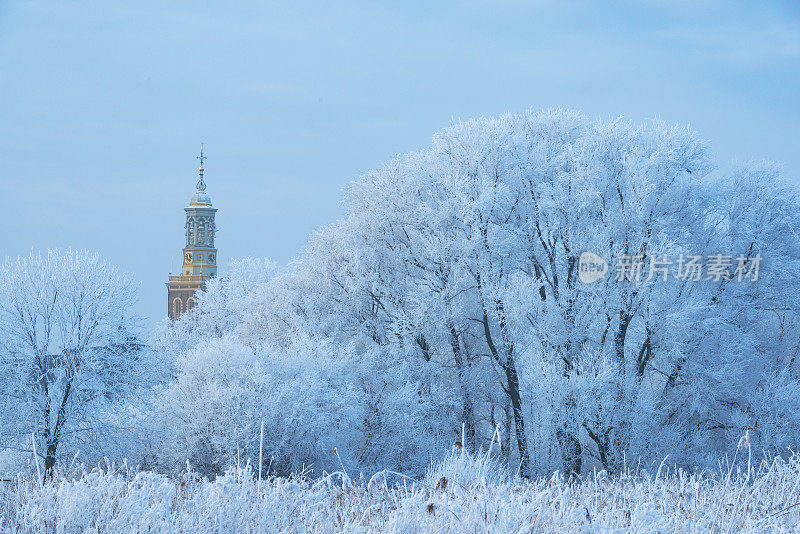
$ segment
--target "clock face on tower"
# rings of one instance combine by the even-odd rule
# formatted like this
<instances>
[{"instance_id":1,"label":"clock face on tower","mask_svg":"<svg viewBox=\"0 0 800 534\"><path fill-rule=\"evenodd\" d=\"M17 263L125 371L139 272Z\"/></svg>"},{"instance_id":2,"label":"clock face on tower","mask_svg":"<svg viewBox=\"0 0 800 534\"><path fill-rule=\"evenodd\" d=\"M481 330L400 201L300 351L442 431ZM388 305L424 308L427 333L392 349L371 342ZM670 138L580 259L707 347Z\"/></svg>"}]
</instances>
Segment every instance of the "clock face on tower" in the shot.
<instances>
[{"instance_id":1,"label":"clock face on tower","mask_svg":"<svg viewBox=\"0 0 800 534\"><path fill-rule=\"evenodd\" d=\"M215 263L216 258L214 253L209 253L208 257L209 261L209 263Z\"/></svg>"},{"instance_id":2,"label":"clock face on tower","mask_svg":"<svg viewBox=\"0 0 800 534\"><path fill-rule=\"evenodd\" d=\"M190 252L186 252L184 258L185 263L192 263L193 258L193 254Z\"/></svg>"}]
</instances>

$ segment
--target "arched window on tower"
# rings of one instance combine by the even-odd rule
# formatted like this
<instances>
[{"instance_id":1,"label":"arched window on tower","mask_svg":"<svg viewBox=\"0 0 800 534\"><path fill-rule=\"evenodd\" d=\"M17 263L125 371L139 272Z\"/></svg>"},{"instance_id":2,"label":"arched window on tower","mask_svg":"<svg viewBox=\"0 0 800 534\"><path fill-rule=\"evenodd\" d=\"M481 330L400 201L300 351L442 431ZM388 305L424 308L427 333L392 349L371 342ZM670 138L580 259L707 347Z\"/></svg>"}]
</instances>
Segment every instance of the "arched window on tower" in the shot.
<instances>
[{"instance_id":1,"label":"arched window on tower","mask_svg":"<svg viewBox=\"0 0 800 534\"><path fill-rule=\"evenodd\" d=\"M195 222L193 217L187 218L186 229L187 229L186 242L187 247L191 247L193 243L192 241L194 234L194 230Z\"/></svg>"},{"instance_id":2,"label":"arched window on tower","mask_svg":"<svg viewBox=\"0 0 800 534\"><path fill-rule=\"evenodd\" d=\"M173 317L176 318L182 313L183 309L182 303L180 299L181 298L176 297L173 301Z\"/></svg>"},{"instance_id":3,"label":"arched window on tower","mask_svg":"<svg viewBox=\"0 0 800 534\"><path fill-rule=\"evenodd\" d=\"M187 311L191 309L196 305L196 301L194 297L190 297L187 299L186 308Z\"/></svg>"},{"instance_id":4,"label":"arched window on tower","mask_svg":"<svg viewBox=\"0 0 800 534\"><path fill-rule=\"evenodd\" d=\"M194 244L202 246L205 241L205 225L203 219L200 219L197 224L197 236Z\"/></svg>"}]
</instances>

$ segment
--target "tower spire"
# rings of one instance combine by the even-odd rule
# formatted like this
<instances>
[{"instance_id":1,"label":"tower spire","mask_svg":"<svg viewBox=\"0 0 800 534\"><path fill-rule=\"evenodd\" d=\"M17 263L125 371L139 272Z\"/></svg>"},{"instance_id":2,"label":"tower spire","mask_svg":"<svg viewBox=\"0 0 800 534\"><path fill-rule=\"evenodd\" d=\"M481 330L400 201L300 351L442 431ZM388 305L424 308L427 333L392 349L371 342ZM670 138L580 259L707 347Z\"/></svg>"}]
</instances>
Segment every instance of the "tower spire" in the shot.
<instances>
[{"instance_id":1,"label":"tower spire","mask_svg":"<svg viewBox=\"0 0 800 534\"><path fill-rule=\"evenodd\" d=\"M205 159L208 159L204 154L204 143L201 142L201 148L200 155L196 159L200 159L199 175L199 179L196 185L197 191L204 192L206 188L206 185L203 178L204 172L203 164Z\"/></svg>"}]
</instances>

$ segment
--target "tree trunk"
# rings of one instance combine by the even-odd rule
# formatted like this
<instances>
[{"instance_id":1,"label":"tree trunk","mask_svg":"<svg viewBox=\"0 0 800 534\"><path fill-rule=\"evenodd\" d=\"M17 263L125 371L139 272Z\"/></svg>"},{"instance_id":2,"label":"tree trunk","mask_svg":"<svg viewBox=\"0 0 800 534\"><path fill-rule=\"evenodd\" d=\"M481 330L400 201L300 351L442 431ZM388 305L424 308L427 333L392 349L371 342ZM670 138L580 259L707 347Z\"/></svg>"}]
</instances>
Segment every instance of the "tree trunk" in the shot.
<instances>
[{"instance_id":1,"label":"tree trunk","mask_svg":"<svg viewBox=\"0 0 800 534\"><path fill-rule=\"evenodd\" d=\"M561 450L561 454L564 474L568 476L573 475L580 476L582 468L582 447L579 439L577 435L576 429L570 427L569 423L565 423L563 428L557 429L556 434Z\"/></svg>"},{"instance_id":2,"label":"tree trunk","mask_svg":"<svg viewBox=\"0 0 800 534\"><path fill-rule=\"evenodd\" d=\"M640 349L637 361L637 379L640 383L643 379L647 365L652 357L652 330L648 324L646 327L646 337Z\"/></svg>"},{"instance_id":3,"label":"tree trunk","mask_svg":"<svg viewBox=\"0 0 800 534\"><path fill-rule=\"evenodd\" d=\"M502 339L504 343L504 355L499 353L491 333L486 305L482 301L482 321L484 328L485 340L493 358L505 373L506 377L506 384L505 391L511 403L515 426L515 431L520 458L520 475L524 478L530 478L530 460L525 432L524 417L518 376L514 360L514 348L507 331L507 323L504 314L504 305L498 298L495 302ZM483 289L480 275L477 275L476 280L479 291L483 298ZM484 228L484 242L487 236Z\"/></svg>"},{"instance_id":4,"label":"tree trunk","mask_svg":"<svg viewBox=\"0 0 800 534\"><path fill-rule=\"evenodd\" d=\"M513 356L513 346L509 346L507 354L504 358L500 356L491 334L486 309L483 308L483 317L484 332L487 344L494 359L506 374L506 384L505 391L511 403L515 426L515 431L520 458L520 474L525 478L530 477L530 461L525 432L524 418L518 377Z\"/></svg>"},{"instance_id":5,"label":"tree trunk","mask_svg":"<svg viewBox=\"0 0 800 534\"><path fill-rule=\"evenodd\" d=\"M611 448L608 433L607 431L600 435L593 432L587 425L586 430L590 437L595 443L597 447L599 457L604 469L610 473L614 467L611 457Z\"/></svg>"},{"instance_id":6,"label":"tree trunk","mask_svg":"<svg viewBox=\"0 0 800 534\"><path fill-rule=\"evenodd\" d=\"M50 479L54 476L54 469L56 461L56 455L57 447L58 443L56 439L49 438L47 441L47 445L45 461L44 472L44 480L45 482Z\"/></svg>"},{"instance_id":7,"label":"tree trunk","mask_svg":"<svg viewBox=\"0 0 800 534\"><path fill-rule=\"evenodd\" d=\"M514 360L509 356L505 367L505 371L507 380L507 390L511 402L515 425L515 431L520 458L520 475L524 478L529 478L530 474L530 461L525 430L524 419L522 409L522 404L519 386L519 382Z\"/></svg>"},{"instance_id":8,"label":"tree trunk","mask_svg":"<svg viewBox=\"0 0 800 534\"><path fill-rule=\"evenodd\" d=\"M614 338L617 361L619 367L620 377L624 376L625 368L625 354L624 350L627 331L633 316L627 309L620 309L619 314L619 323L617 331Z\"/></svg>"},{"instance_id":9,"label":"tree trunk","mask_svg":"<svg viewBox=\"0 0 800 534\"><path fill-rule=\"evenodd\" d=\"M598 445L598 452L603 460L604 467L608 470L620 467L620 457L627 447L631 430L629 421L623 419L618 422L615 429L610 428L598 429L600 440L592 438ZM627 332L633 318L633 314L628 307L619 310L619 324L614 340L619 375L616 387L616 393L617 409L624 413L625 409L624 405L628 400L624 391L624 387L627 372L625 358L625 348Z\"/></svg>"},{"instance_id":10,"label":"tree trunk","mask_svg":"<svg viewBox=\"0 0 800 534\"><path fill-rule=\"evenodd\" d=\"M449 326L450 332L450 340L458 375L460 387L462 391L462 423L464 424L465 442L461 445L470 451L476 451L477 445L474 409L465 379L465 363L455 328L452 324Z\"/></svg>"},{"instance_id":11,"label":"tree trunk","mask_svg":"<svg viewBox=\"0 0 800 534\"><path fill-rule=\"evenodd\" d=\"M56 454L61 432L67 418L66 412L71 390L73 374L68 374L67 379L52 434L48 433L47 440L47 451L45 461L45 470L44 479L46 480L53 477L56 460Z\"/></svg>"},{"instance_id":12,"label":"tree trunk","mask_svg":"<svg viewBox=\"0 0 800 534\"><path fill-rule=\"evenodd\" d=\"M505 418L504 421L504 431L502 437L503 459L508 463L510 463L511 442L511 431L513 418L511 404L510 406L510 401L506 396L506 402L503 408Z\"/></svg>"}]
</instances>

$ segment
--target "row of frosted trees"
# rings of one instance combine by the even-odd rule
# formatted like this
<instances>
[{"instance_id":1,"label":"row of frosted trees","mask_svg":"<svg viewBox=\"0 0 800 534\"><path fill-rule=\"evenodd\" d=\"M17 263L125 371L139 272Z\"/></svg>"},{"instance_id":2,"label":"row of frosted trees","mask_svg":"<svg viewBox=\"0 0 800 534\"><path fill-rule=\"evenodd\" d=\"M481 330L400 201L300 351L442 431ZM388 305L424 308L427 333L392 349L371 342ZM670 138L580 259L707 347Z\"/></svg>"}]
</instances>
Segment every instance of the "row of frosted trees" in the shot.
<instances>
[{"instance_id":1,"label":"row of frosted trees","mask_svg":"<svg viewBox=\"0 0 800 534\"><path fill-rule=\"evenodd\" d=\"M713 463L746 434L754 448L777 455L796 445L800 427L800 384L797 367L800 254L800 207L794 190L782 184L779 171L768 164L749 164L717 172L704 142L691 130L658 122L592 121L577 113L558 110L460 122L436 135L430 149L398 157L355 181L346 193L344 218L312 235L304 252L284 270L258 259L234 262L226 275L211 282L195 310L159 331L154 347L171 372L153 392L146 418L136 425L147 429L145 461L165 466L185 465L186 458L209 474L257 453L260 421L265 423L267 457L272 471L389 468L415 474L457 442L470 449L494 447L523 476L559 470L577 474L597 466L616 471L626 463L670 460L693 468ZM580 281L581 253L592 252L608 263L608 273L594 284Z\"/></svg>"},{"instance_id":2,"label":"row of frosted trees","mask_svg":"<svg viewBox=\"0 0 800 534\"><path fill-rule=\"evenodd\" d=\"M485 448L496 438L508 463L524 475L555 470L579 474L589 464L616 471L627 461L670 459L689 466L708 465L746 434L755 448L778 454L797 444L800 393L795 358L798 348L799 207L794 190L782 184L778 170L767 164L746 164L725 172L716 171L704 142L691 130L658 122L592 121L575 112L548 111L461 122L436 135L431 149L398 157L354 182L345 195L346 216L313 234L303 254L284 271L274 273L262 263L241 262L203 296L199 310L170 333L171 343L191 347L208 332L261 354L265 365L288 358L323 382L310 409L295 418L325 444L302 459L318 463L337 442L353 464L416 470L457 441L470 449ZM609 263L607 276L591 285L579 280L579 257L589 250ZM642 275L617 270L633 257ZM305 394L301 379L294 386L298 398ZM333 399L349 399L340 411ZM281 428L279 412L271 423Z\"/></svg>"}]
</instances>

